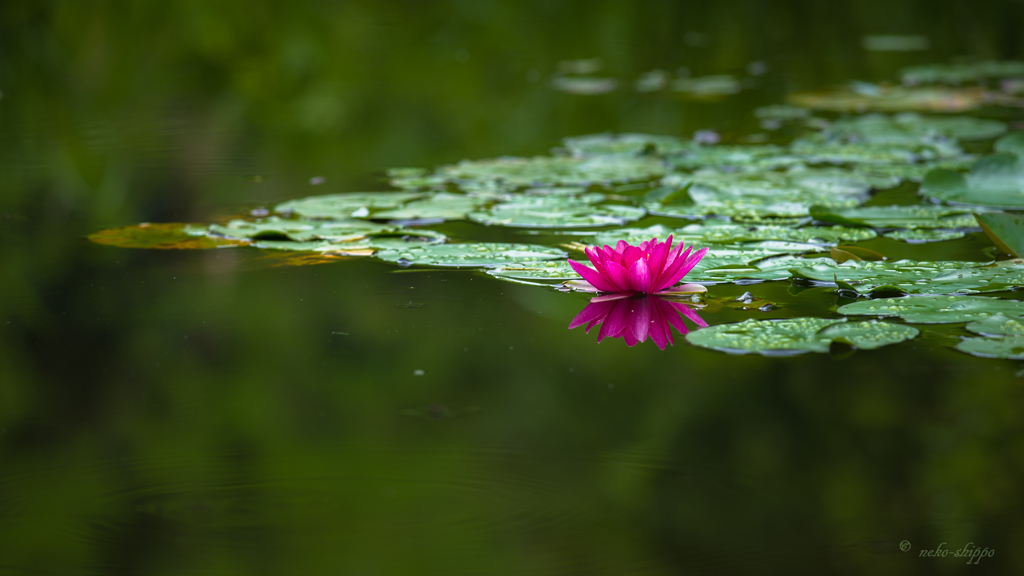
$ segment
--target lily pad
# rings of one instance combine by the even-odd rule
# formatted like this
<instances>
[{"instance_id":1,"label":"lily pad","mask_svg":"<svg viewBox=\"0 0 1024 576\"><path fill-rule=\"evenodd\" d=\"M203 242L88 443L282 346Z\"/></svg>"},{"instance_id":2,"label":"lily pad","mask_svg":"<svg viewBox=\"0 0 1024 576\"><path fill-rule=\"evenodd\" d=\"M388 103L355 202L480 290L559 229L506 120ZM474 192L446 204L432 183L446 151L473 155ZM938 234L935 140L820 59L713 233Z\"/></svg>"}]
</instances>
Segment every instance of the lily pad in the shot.
<instances>
[{"instance_id":1,"label":"lily pad","mask_svg":"<svg viewBox=\"0 0 1024 576\"><path fill-rule=\"evenodd\" d=\"M990 358L997 358L1019 360L1024 360L1024 336L1009 336L1002 338L965 338L956 345L956 349L975 356Z\"/></svg>"},{"instance_id":2,"label":"lily pad","mask_svg":"<svg viewBox=\"0 0 1024 576\"><path fill-rule=\"evenodd\" d=\"M814 109L841 112L857 112L874 111L889 112L912 111L959 112L977 109L985 103L986 97L984 90L976 87L920 87L882 86L863 83L856 83L851 86L814 92L805 92L792 94L786 99L793 105Z\"/></svg>"},{"instance_id":3,"label":"lily pad","mask_svg":"<svg viewBox=\"0 0 1024 576\"><path fill-rule=\"evenodd\" d=\"M90 234L87 238L94 243L125 248L166 249L206 249L248 245L250 241L243 239L232 239L209 236L205 227L193 224L171 223L143 223L137 225L106 229Z\"/></svg>"},{"instance_id":4,"label":"lily pad","mask_svg":"<svg viewBox=\"0 0 1024 576\"><path fill-rule=\"evenodd\" d=\"M573 156L582 157L601 155L621 155L634 156L652 154L665 154L688 149L697 146L693 142L672 136L627 133L616 135L608 133L572 137L563 139L563 145Z\"/></svg>"},{"instance_id":5,"label":"lily pad","mask_svg":"<svg viewBox=\"0 0 1024 576\"><path fill-rule=\"evenodd\" d=\"M439 168L438 174L450 181L485 181L502 183L513 186L587 185L650 180L665 174L664 164L658 158L643 156L602 155L586 158L563 157L503 158L463 162Z\"/></svg>"},{"instance_id":6,"label":"lily pad","mask_svg":"<svg viewBox=\"0 0 1024 576\"><path fill-rule=\"evenodd\" d=\"M495 201L497 197L492 195L460 194L442 192L424 198L411 201L400 207L381 211L373 214L373 218L400 220L417 220L421 219L434 220L438 219L449 220L465 219L469 213L478 210Z\"/></svg>"},{"instance_id":7,"label":"lily pad","mask_svg":"<svg viewBox=\"0 0 1024 576\"><path fill-rule=\"evenodd\" d=\"M815 220L853 226L866 226L876 228L934 229L977 228L977 223L969 209L931 205L896 205L894 206L870 206L839 209L820 206L811 206L810 213Z\"/></svg>"},{"instance_id":8,"label":"lily pad","mask_svg":"<svg viewBox=\"0 0 1024 576\"><path fill-rule=\"evenodd\" d=\"M1016 61L984 61L975 63L951 64L936 64L912 66L901 70L901 76L904 83L912 85L917 84L960 84L976 82L990 78L998 78L1018 76L1024 76L1024 62Z\"/></svg>"},{"instance_id":9,"label":"lily pad","mask_svg":"<svg viewBox=\"0 0 1024 576\"><path fill-rule=\"evenodd\" d=\"M758 119L765 120L777 120L781 121L792 120L800 120L809 117L811 113L805 108L790 105L780 104L772 105L759 107L754 110L754 114Z\"/></svg>"},{"instance_id":10,"label":"lily pad","mask_svg":"<svg viewBox=\"0 0 1024 576\"><path fill-rule=\"evenodd\" d=\"M706 99L715 99L738 93L742 90L742 86L736 78L730 75L713 75L695 78L680 78L673 81L671 85L671 90L685 93L695 98Z\"/></svg>"},{"instance_id":11,"label":"lily pad","mask_svg":"<svg viewBox=\"0 0 1024 576\"><path fill-rule=\"evenodd\" d=\"M911 323L953 323L980 320L999 313L1015 317L1024 316L1024 303L1018 301L978 296L949 296L911 296L860 301L839 307L837 313L848 315L898 316Z\"/></svg>"},{"instance_id":12,"label":"lily pad","mask_svg":"<svg viewBox=\"0 0 1024 576\"><path fill-rule=\"evenodd\" d=\"M608 204L597 205L605 196L601 194L589 194L577 197L569 196L539 196L517 195L512 200L494 205L487 212L475 212L468 215L471 220L489 225L542 228L559 227L564 228L617 225L644 217L645 211L641 208L631 206Z\"/></svg>"},{"instance_id":13,"label":"lily pad","mask_svg":"<svg viewBox=\"0 0 1024 576\"><path fill-rule=\"evenodd\" d=\"M771 281L786 280L792 277L790 269L798 267L813 265L817 259L787 255L774 255L762 258L746 263L725 264L692 272L687 276L687 281L705 282L746 283L750 281ZM713 263L721 263L720 259Z\"/></svg>"},{"instance_id":14,"label":"lily pad","mask_svg":"<svg viewBox=\"0 0 1024 576\"><path fill-rule=\"evenodd\" d=\"M461 244L447 244L411 247L407 249L392 249L379 251L376 255L380 259L406 266L411 265L419 265L449 267L497 267L529 261L562 258L568 256L562 250L536 245L500 243L463 243Z\"/></svg>"},{"instance_id":15,"label":"lily pad","mask_svg":"<svg viewBox=\"0 0 1024 576\"><path fill-rule=\"evenodd\" d=\"M535 260L533 261L522 261L489 269L487 273L498 278L505 279L535 280L544 281L557 281L574 280L582 278L571 267L566 260Z\"/></svg>"},{"instance_id":16,"label":"lily pad","mask_svg":"<svg viewBox=\"0 0 1024 576\"><path fill-rule=\"evenodd\" d=\"M552 85L555 89L566 93L580 95L598 95L607 93L615 90L618 86L618 82L615 78L584 76L556 75L552 80Z\"/></svg>"},{"instance_id":17,"label":"lily pad","mask_svg":"<svg viewBox=\"0 0 1024 576\"><path fill-rule=\"evenodd\" d=\"M325 219L365 218L376 210L397 208L409 201L425 197L425 193L409 192L354 192L350 193L315 196L281 203L274 208L275 212L286 214L294 214L308 218Z\"/></svg>"},{"instance_id":18,"label":"lily pad","mask_svg":"<svg viewBox=\"0 0 1024 576\"><path fill-rule=\"evenodd\" d=\"M933 170L926 175L922 183L920 193L932 199L962 204L1014 208L1024 208L1024 159L1014 154L998 153L982 158L972 167L970 173L965 174L943 169Z\"/></svg>"},{"instance_id":19,"label":"lily pad","mask_svg":"<svg viewBox=\"0 0 1024 576\"><path fill-rule=\"evenodd\" d=\"M780 146L768 145L715 145L713 146L697 146L669 156L667 161L675 168L685 170L695 170L703 168L714 168L722 170L745 171L762 171L791 166L800 163L801 159L790 154L788 150Z\"/></svg>"},{"instance_id":20,"label":"lily pad","mask_svg":"<svg viewBox=\"0 0 1024 576\"><path fill-rule=\"evenodd\" d=\"M888 232L883 235L884 237L913 244L953 240L963 238L966 236L965 232L945 230L911 229L913 230L900 230Z\"/></svg>"},{"instance_id":21,"label":"lily pad","mask_svg":"<svg viewBox=\"0 0 1024 576\"><path fill-rule=\"evenodd\" d=\"M399 227L354 219L321 221L317 220L295 220L272 217L252 221L248 220L233 220L224 225L212 225L208 228L212 233L228 238L244 239L287 240L299 242L309 242L319 240L336 242L349 241L364 238L369 234L396 231Z\"/></svg>"},{"instance_id":22,"label":"lily pad","mask_svg":"<svg viewBox=\"0 0 1024 576\"><path fill-rule=\"evenodd\" d=\"M905 293L940 294L962 291L975 291L990 284L990 279L984 278L985 272L974 278L962 278L968 271L983 264L957 261L939 262L923 262L904 260L893 262L849 261L839 264L822 259L813 265L792 269L791 273L798 278L829 284L840 282L853 286L857 291L866 294L879 290L898 290ZM951 276L941 276L948 272ZM1000 289L992 286L992 290Z\"/></svg>"},{"instance_id":23,"label":"lily pad","mask_svg":"<svg viewBox=\"0 0 1024 576\"><path fill-rule=\"evenodd\" d=\"M825 133L829 137L850 141L897 144L925 144L936 138L947 138L964 140L987 139L999 136L1007 130L1007 124L997 120L975 118L964 116L925 116L911 112L889 116L878 114L870 114L841 119L831 124ZM933 142L937 147L942 145L938 142ZM957 150L955 146L951 150Z\"/></svg>"},{"instance_id":24,"label":"lily pad","mask_svg":"<svg viewBox=\"0 0 1024 576\"><path fill-rule=\"evenodd\" d=\"M765 355L789 355L810 352L828 352L834 342L862 349L872 349L909 340L917 336L920 332L913 327L876 321L856 322L847 322L843 319L803 318L776 320L757 320L749 319L739 323L716 325L689 333L686 337L691 344L716 350L737 354L757 353Z\"/></svg>"},{"instance_id":25,"label":"lily pad","mask_svg":"<svg viewBox=\"0 0 1024 576\"><path fill-rule=\"evenodd\" d=\"M1024 215L1004 213L983 213L974 215L985 233L1001 251L1019 257L1024 255Z\"/></svg>"},{"instance_id":26,"label":"lily pad","mask_svg":"<svg viewBox=\"0 0 1024 576\"><path fill-rule=\"evenodd\" d=\"M827 245L836 244L842 241L853 242L869 240L878 236L873 230L866 228L853 228L838 226L826 226L797 228L774 225L758 225L750 226L707 221L699 224L692 224L678 229L673 232L679 239L688 242L713 243L727 243L769 240L788 242L801 242Z\"/></svg>"},{"instance_id":27,"label":"lily pad","mask_svg":"<svg viewBox=\"0 0 1024 576\"><path fill-rule=\"evenodd\" d=\"M965 328L969 331L986 336L1024 336L1024 322L1021 318L1008 316L1002 313L998 313L985 318L968 323Z\"/></svg>"}]
</instances>

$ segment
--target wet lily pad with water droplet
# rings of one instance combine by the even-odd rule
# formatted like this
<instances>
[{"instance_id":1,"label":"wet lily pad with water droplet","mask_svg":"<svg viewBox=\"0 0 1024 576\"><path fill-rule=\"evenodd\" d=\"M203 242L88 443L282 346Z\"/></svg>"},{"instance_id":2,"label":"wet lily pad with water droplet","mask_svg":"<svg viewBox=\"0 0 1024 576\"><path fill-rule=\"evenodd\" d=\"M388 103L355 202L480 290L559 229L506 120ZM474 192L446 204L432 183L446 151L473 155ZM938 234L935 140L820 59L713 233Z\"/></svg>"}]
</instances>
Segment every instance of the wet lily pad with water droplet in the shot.
<instances>
[{"instance_id":1,"label":"wet lily pad with water droplet","mask_svg":"<svg viewBox=\"0 0 1024 576\"><path fill-rule=\"evenodd\" d=\"M986 336L1024 336L1024 319L1017 317L1008 316L1002 313L998 313L988 317L968 323L965 328L969 331Z\"/></svg>"},{"instance_id":2,"label":"wet lily pad with water droplet","mask_svg":"<svg viewBox=\"0 0 1024 576\"><path fill-rule=\"evenodd\" d=\"M957 350L976 356L987 358L995 358L1019 360L1024 360L1024 336L1009 336L1002 338L965 338L955 346Z\"/></svg>"},{"instance_id":3,"label":"wet lily pad with water droplet","mask_svg":"<svg viewBox=\"0 0 1024 576\"><path fill-rule=\"evenodd\" d=\"M475 212L468 215L471 220L484 224L517 227L548 228L559 227L564 228L618 225L644 217L645 212L642 208L613 204L597 204L605 198L603 194L588 194L577 196L544 196L516 195L508 201L496 204L485 212Z\"/></svg>"},{"instance_id":4,"label":"wet lily pad with water droplet","mask_svg":"<svg viewBox=\"0 0 1024 576\"><path fill-rule=\"evenodd\" d=\"M380 259L405 265L417 265L451 267L493 267L518 263L526 261L566 258L566 253L559 249L536 245L500 243L462 243L460 244L446 244L411 247L407 249L391 249L379 251L376 255Z\"/></svg>"},{"instance_id":5,"label":"wet lily pad with water droplet","mask_svg":"<svg viewBox=\"0 0 1024 576\"><path fill-rule=\"evenodd\" d=\"M583 157L601 155L621 155L634 156L652 154L662 155L696 147L697 145L691 141L672 136L628 133L615 135L610 133L603 133L564 138L562 142L565 148L575 157Z\"/></svg>"},{"instance_id":6,"label":"wet lily pad with water droplet","mask_svg":"<svg viewBox=\"0 0 1024 576\"><path fill-rule=\"evenodd\" d=\"M912 230L900 230L888 232L882 235L885 237L913 244L920 243L935 242L952 240L964 238L966 234L964 232L944 230L914 229Z\"/></svg>"},{"instance_id":7,"label":"wet lily pad with water droplet","mask_svg":"<svg viewBox=\"0 0 1024 576\"><path fill-rule=\"evenodd\" d=\"M209 236L205 227L200 225L177 223L145 223L137 225L106 229L90 234L87 238L94 243L125 248L166 249L207 249L249 245L249 241L245 239L232 239Z\"/></svg>"},{"instance_id":8,"label":"wet lily pad with water droplet","mask_svg":"<svg viewBox=\"0 0 1024 576\"><path fill-rule=\"evenodd\" d=\"M536 260L532 261L523 261L488 269L488 274L501 279L508 279L557 282L569 280L577 280L581 278L571 267L566 260Z\"/></svg>"},{"instance_id":9,"label":"wet lily pad with water droplet","mask_svg":"<svg viewBox=\"0 0 1024 576\"><path fill-rule=\"evenodd\" d=\"M798 228L774 225L756 225L752 226L706 221L699 224L693 224L677 229L673 233L678 238L687 242L720 243L746 242L768 240L787 242L803 242L829 245L841 242L855 242L869 240L878 236L873 230L866 228L853 228L838 226L813 226Z\"/></svg>"},{"instance_id":10,"label":"wet lily pad with water droplet","mask_svg":"<svg viewBox=\"0 0 1024 576\"><path fill-rule=\"evenodd\" d=\"M279 213L287 214L292 213L306 218L323 219L336 219L361 218L366 217L378 210L398 208L409 201L425 197L425 193L409 192L353 192L349 193L315 196L285 202L277 205L274 210Z\"/></svg>"},{"instance_id":11,"label":"wet lily pad with water droplet","mask_svg":"<svg viewBox=\"0 0 1024 576\"><path fill-rule=\"evenodd\" d=\"M894 316L911 323L953 323L980 320L999 313L1015 317L1024 316L1024 303L1018 301L979 296L908 296L897 298L883 298L856 302L842 306L837 309L840 314L851 315Z\"/></svg>"},{"instance_id":12,"label":"wet lily pad with water droplet","mask_svg":"<svg viewBox=\"0 0 1024 576\"><path fill-rule=\"evenodd\" d=\"M722 170L748 171L752 172L777 169L799 164L803 159L791 154L786 148L772 145L716 145L712 146L697 146L668 156L667 160L674 168L684 170L696 170L704 168L714 168Z\"/></svg>"},{"instance_id":13,"label":"wet lily pad with water droplet","mask_svg":"<svg viewBox=\"0 0 1024 576\"><path fill-rule=\"evenodd\" d=\"M802 317L778 320L757 320L749 319L739 323L717 325L691 332L686 337L691 344L720 351L739 354L754 353L773 356L798 354L808 352L828 352L834 342L862 349L872 349L909 340L917 336L920 332L913 327L876 321L847 322L843 319L831 319Z\"/></svg>"},{"instance_id":14,"label":"wet lily pad with water droplet","mask_svg":"<svg viewBox=\"0 0 1024 576\"><path fill-rule=\"evenodd\" d=\"M497 200L500 196L489 194L459 194L442 192L419 199L413 200L399 207L380 211L373 214L373 218L397 220L439 219L448 220L458 220L465 219L469 213L479 210Z\"/></svg>"},{"instance_id":15,"label":"wet lily pad with water droplet","mask_svg":"<svg viewBox=\"0 0 1024 576\"><path fill-rule=\"evenodd\" d=\"M611 183L651 180L665 174L666 168L659 158L645 156L601 155L585 158L565 157L561 156L551 157L516 158L512 157L462 162L440 168L437 174L450 181L456 182L463 181L490 182L519 187L536 186L610 184Z\"/></svg>"},{"instance_id":16,"label":"wet lily pad with water droplet","mask_svg":"<svg viewBox=\"0 0 1024 576\"><path fill-rule=\"evenodd\" d=\"M993 213L981 213L974 215L984 232L993 242L999 250L1019 257L1024 255L1024 215L995 212Z\"/></svg>"},{"instance_id":17,"label":"wet lily pad with water droplet","mask_svg":"<svg viewBox=\"0 0 1024 576\"><path fill-rule=\"evenodd\" d=\"M867 206L838 209L821 206L811 206L810 215L816 220L852 226L866 226L876 228L938 229L977 228L977 223L969 209L931 205L894 205L890 206Z\"/></svg>"},{"instance_id":18,"label":"wet lily pad with water droplet","mask_svg":"<svg viewBox=\"0 0 1024 576\"><path fill-rule=\"evenodd\" d=\"M945 169L933 170L927 174L921 184L920 193L931 199L960 204L1013 208L1024 208L1024 158L1008 153L997 153L983 158L975 163L968 174L964 174Z\"/></svg>"},{"instance_id":19,"label":"wet lily pad with water droplet","mask_svg":"<svg viewBox=\"0 0 1024 576\"><path fill-rule=\"evenodd\" d=\"M862 112L869 111L892 112L910 111L959 112L977 109L986 102L986 94L983 89L974 87L918 87L884 86L862 83L856 83L850 86L827 90L791 94L786 98L790 104L813 109L840 112Z\"/></svg>"},{"instance_id":20,"label":"wet lily pad with water droplet","mask_svg":"<svg viewBox=\"0 0 1024 576\"><path fill-rule=\"evenodd\" d=\"M308 242L320 240L338 242L360 239L372 233L391 232L398 230L397 226L382 224L355 219L322 221L318 220L298 220L269 217L256 220L233 220L223 225L210 225L209 231L217 235L229 238L275 240L289 240L299 242Z\"/></svg>"},{"instance_id":21,"label":"wet lily pad with water droplet","mask_svg":"<svg viewBox=\"0 0 1024 576\"><path fill-rule=\"evenodd\" d=\"M868 294L877 292L897 291L909 294L962 294L1003 291L1024 286L1024 265L1013 263L994 265L984 263L956 261L936 262L921 262L902 260L895 262L860 262L850 261L837 265L823 261L811 267L795 268L791 271L795 277L831 284L837 280L853 286L859 293Z\"/></svg>"}]
</instances>

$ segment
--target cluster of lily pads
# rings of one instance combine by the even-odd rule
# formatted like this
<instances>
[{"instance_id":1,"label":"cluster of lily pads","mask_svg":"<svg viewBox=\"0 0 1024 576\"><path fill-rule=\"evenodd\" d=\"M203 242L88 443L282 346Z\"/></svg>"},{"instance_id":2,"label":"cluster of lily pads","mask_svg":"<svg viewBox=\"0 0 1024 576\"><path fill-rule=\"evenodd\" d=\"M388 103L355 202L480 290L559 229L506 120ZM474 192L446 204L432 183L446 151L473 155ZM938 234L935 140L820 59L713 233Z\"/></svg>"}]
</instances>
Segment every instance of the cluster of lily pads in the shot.
<instances>
[{"instance_id":1,"label":"cluster of lily pads","mask_svg":"<svg viewBox=\"0 0 1024 576\"><path fill-rule=\"evenodd\" d=\"M288 201L234 220L210 225L146 225L101 231L91 237L96 242L126 246L193 248L248 246L266 250L376 258L402 266L477 268L497 279L569 290L579 277L565 259L583 247L668 237L710 249L685 281L708 285L787 281L827 287L855 301L836 310L842 316L897 317L908 323L962 322L981 337L964 340L956 347L976 355L1024 359L1024 307L1017 301L978 295L1024 288L1024 262L1011 257L1024 254L1024 221L1009 211L1024 210L1024 132L1012 132L1005 119L1015 114L1008 100L982 100L977 104L1002 108L987 117L920 114L921 110L965 110L971 108L921 106L920 90L989 90L983 82L1024 75L1024 63L988 63L966 70L961 64L905 70L905 86L878 87L871 103L837 104L852 96L794 95L789 104L760 108L755 113L772 130L788 125L797 136L772 144L718 144L699 139L643 134L599 134L567 138L550 155L463 161L434 169L404 168L388 171L392 191L340 193ZM795 318L783 320L753 320L697 330L686 336L692 344L732 352L824 351L839 343L864 350L916 337L918 329L877 319ZM902 243L951 242L983 229L997 246L984 261L894 261L855 244L882 236ZM434 226L459 220L567 239L555 244L470 242L448 237ZM879 192L899 188L917 193L915 202L885 203ZM814 110L881 111L830 118L814 116ZM913 91L914 98L892 97L893 90ZM143 242L147 232L161 241Z\"/></svg>"}]
</instances>

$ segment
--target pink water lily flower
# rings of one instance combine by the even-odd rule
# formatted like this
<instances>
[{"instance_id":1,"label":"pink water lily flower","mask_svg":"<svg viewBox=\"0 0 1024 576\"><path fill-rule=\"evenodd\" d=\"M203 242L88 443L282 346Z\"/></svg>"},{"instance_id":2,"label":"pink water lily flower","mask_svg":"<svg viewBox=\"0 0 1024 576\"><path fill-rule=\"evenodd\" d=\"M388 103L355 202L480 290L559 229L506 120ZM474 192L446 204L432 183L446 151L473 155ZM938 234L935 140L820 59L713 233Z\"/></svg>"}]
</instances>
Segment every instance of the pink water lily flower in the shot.
<instances>
[{"instance_id":1,"label":"pink water lily flower","mask_svg":"<svg viewBox=\"0 0 1024 576\"><path fill-rule=\"evenodd\" d=\"M685 303L669 301L656 296L648 296L616 294L595 297L572 321L569 326L569 330L585 325L587 334L594 327L599 325L598 342L607 337L624 339L628 346L632 347L639 342L644 342L649 336L662 351L668 345L674 344L672 327L685 336L688 331L681 314L699 326L704 328L708 325L698 314Z\"/></svg>"},{"instance_id":2,"label":"pink water lily flower","mask_svg":"<svg viewBox=\"0 0 1024 576\"><path fill-rule=\"evenodd\" d=\"M583 277L586 283L576 283L572 285L586 291L655 294L661 292L704 292L706 288L697 284L676 285L701 260L709 248L703 248L691 253L692 246L683 251L682 243L672 250L672 235L663 242L658 242L657 238L642 242L638 248L620 240L614 250L610 246L588 247L585 251L594 269L569 259L570 266Z\"/></svg>"}]
</instances>

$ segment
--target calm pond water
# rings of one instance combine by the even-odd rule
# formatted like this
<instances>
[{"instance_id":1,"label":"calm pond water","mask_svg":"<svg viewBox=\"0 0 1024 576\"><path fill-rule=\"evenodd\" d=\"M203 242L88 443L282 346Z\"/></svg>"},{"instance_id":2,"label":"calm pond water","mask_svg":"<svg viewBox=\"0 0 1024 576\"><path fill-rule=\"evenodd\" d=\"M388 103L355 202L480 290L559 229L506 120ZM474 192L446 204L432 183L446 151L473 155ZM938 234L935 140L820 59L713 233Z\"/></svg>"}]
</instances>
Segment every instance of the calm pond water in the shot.
<instances>
[{"instance_id":1,"label":"calm pond water","mask_svg":"<svg viewBox=\"0 0 1024 576\"><path fill-rule=\"evenodd\" d=\"M978 359L948 347L965 334L961 325L935 326L914 340L876 350L779 358L728 355L690 345L681 336L666 351L566 329L588 296L499 281L477 271L403 268L365 257L300 267L256 249L189 251L132 250L89 243L84 236L101 229L144 222L214 222L254 208L315 194L388 189L385 169L502 156L547 154L563 137L606 131L679 135L711 129L728 141L763 132L752 110L784 101L786 94L855 80L892 81L902 67L960 58L1024 58L1024 5L1019 2L644 2L451 2L89 3L25 0L0 4L0 501L0 574L410 574L903 574L1024 572L1024 377L1020 361ZM803 315L834 317L839 297L832 288L795 289L790 282L712 286L707 295L726 302L747 292L778 305L770 311L711 305L699 313L710 324ZM632 81L654 68L695 77L729 73L746 83L741 93L715 100L686 99L667 91L636 92ZM594 96L554 90L561 61L601 58L599 77L619 80L615 90ZM507 228L452 221L435 228L458 240L552 243ZM863 244L895 258L935 259L935 246L879 238ZM963 260L985 261L988 238L976 232L944 249ZM952 554L967 544L996 551L975 566ZM1018 123L1022 115L1005 110L987 115ZM946 557L919 557L942 545Z\"/></svg>"}]
</instances>

